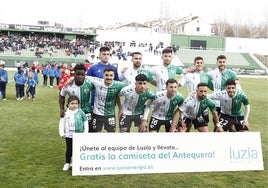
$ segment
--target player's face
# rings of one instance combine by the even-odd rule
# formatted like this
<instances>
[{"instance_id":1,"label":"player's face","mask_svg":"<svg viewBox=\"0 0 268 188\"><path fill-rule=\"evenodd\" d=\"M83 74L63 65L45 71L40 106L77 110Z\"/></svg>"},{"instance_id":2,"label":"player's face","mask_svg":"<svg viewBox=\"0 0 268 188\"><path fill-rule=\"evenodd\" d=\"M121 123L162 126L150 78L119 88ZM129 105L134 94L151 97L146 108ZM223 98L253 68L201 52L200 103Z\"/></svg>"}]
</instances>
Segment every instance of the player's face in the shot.
<instances>
[{"instance_id":1,"label":"player's face","mask_svg":"<svg viewBox=\"0 0 268 188\"><path fill-rule=\"evenodd\" d=\"M68 105L68 106L70 110L74 110L78 109L79 104L77 100L72 100Z\"/></svg>"},{"instance_id":2,"label":"player's face","mask_svg":"<svg viewBox=\"0 0 268 188\"><path fill-rule=\"evenodd\" d=\"M197 97L200 101L206 98L207 94L207 90L208 90L207 86L201 86L197 88Z\"/></svg>"},{"instance_id":3,"label":"player's face","mask_svg":"<svg viewBox=\"0 0 268 188\"><path fill-rule=\"evenodd\" d=\"M236 91L236 86L234 85L228 85L226 86L226 90L227 92L229 97L233 97L235 95Z\"/></svg>"},{"instance_id":4,"label":"player's face","mask_svg":"<svg viewBox=\"0 0 268 188\"><path fill-rule=\"evenodd\" d=\"M168 85L166 87L167 91L167 95L168 97L172 97L175 96L176 93L178 88L178 84L176 83L168 83Z\"/></svg>"},{"instance_id":5,"label":"player's face","mask_svg":"<svg viewBox=\"0 0 268 188\"><path fill-rule=\"evenodd\" d=\"M112 71L108 71L104 72L104 81L105 85L111 85L114 79L114 72Z\"/></svg>"},{"instance_id":6,"label":"player's face","mask_svg":"<svg viewBox=\"0 0 268 188\"><path fill-rule=\"evenodd\" d=\"M142 55L138 54L134 54L132 58L133 66L133 67L137 68L141 67L142 59Z\"/></svg>"},{"instance_id":7,"label":"player's face","mask_svg":"<svg viewBox=\"0 0 268 188\"><path fill-rule=\"evenodd\" d=\"M196 62L194 64L195 70L198 71L202 71L203 69L203 64L204 66L203 61L202 59L198 59L200 60L196 60Z\"/></svg>"},{"instance_id":8,"label":"player's face","mask_svg":"<svg viewBox=\"0 0 268 188\"><path fill-rule=\"evenodd\" d=\"M139 94L145 92L145 91L147 88L147 81L136 81L135 84L136 88L136 92Z\"/></svg>"},{"instance_id":9,"label":"player's face","mask_svg":"<svg viewBox=\"0 0 268 188\"><path fill-rule=\"evenodd\" d=\"M164 64L165 65L167 66L171 64L173 57L172 53L165 53L162 55L162 59Z\"/></svg>"},{"instance_id":10,"label":"player's face","mask_svg":"<svg viewBox=\"0 0 268 188\"><path fill-rule=\"evenodd\" d=\"M218 59L217 64L219 70L223 71L226 67L226 59Z\"/></svg>"},{"instance_id":11,"label":"player's face","mask_svg":"<svg viewBox=\"0 0 268 188\"><path fill-rule=\"evenodd\" d=\"M84 82L85 76L85 71L83 70L76 70L74 75L75 81L75 83L79 85L80 84Z\"/></svg>"},{"instance_id":12,"label":"player's face","mask_svg":"<svg viewBox=\"0 0 268 188\"><path fill-rule=\"evenodd\" d=\"M108 63L108 62L110 58L110 51L104 51L100 52L100 59L102 63Z\"/></svg>"}]
</instances>

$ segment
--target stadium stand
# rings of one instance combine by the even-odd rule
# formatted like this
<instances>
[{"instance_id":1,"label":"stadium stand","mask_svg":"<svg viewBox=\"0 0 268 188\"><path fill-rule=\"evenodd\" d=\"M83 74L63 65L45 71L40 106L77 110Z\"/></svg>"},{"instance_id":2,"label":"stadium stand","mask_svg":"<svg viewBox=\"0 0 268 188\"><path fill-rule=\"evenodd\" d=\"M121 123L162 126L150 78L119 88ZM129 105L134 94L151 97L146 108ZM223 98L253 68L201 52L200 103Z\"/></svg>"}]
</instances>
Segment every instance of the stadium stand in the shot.
<instances>
[{"instance_id":1,"label":"stadium stand","mask_svg":"<svg viewBox=\"0 0 268 188\"><path fill-rule=\"evenodd\" d=\"M227 58L227 67L228 67L233 70L239 74L266 74L266 69L261 62L260 62L250 54L249 53L229 52L222 51L208 50L196 50L186 49L182 49L177 52L178 57L185 67L189 67L193 66L193 61L196 56L200 56L204 58L205 65L204 70L208 70L216 67L216 60L218 55L225 55Z\"/></svg>"},{"instance_id":2,"label":"stadium stand","mask_svg":"<svg viewBox=\"0 0 268 188\"><path fill-rule=\"evenodd\" d=\"M214 67L216 66L216 62L217 56L221 54L226 56L227 58L227 60L228 66L232 66L241 68L242 67L249 67L250 64L241 53L231 52L216 51L206 50L188 50L182 49L177 52L177 54L179 58L183 63L186 66L192 66L193 64L194 59L196 56L200 56L204 58L205 65L210 67ZM254 63L253 61L252 66L255 66L256 63Z\"/></svg>"},{"instance_id":3,"label":"stadium stand","mask_svg":"<svg viewBox=\"0 0 268 188\"><path fill-rule=\"evenodd\" d=\"M98 62L98 47L101 42L95 41L96 46L92 44L92 41L83 39L79 40L69 40L61 38L53 39L55 38L47 38L39 35L31 38L20 36L2 36L0 42L1 49L0 52L0 58L6 62L6 67L16 67L17 62L23 61L27 62L31 65L32 62L38 62L39 65L46 64L59 64L63 63L69 65L75 63L83 63L86 58L92 63ZM200 56L204 58L205 64L205 71L216 67L216 60L218 55L222 54L227 57L227 66L239 74L267 74L267 68L249 53L231 52L201 49L181 49L176 50L172 64L183 67L189 67L193 65L193 61L196 56ZM124 66L132 64L130 59L131 52L138 51L142 52L143 56L143 64L145 68L152 66L162 64L161 53L162 49L167 46L156 45L152 50L149 50L149 45L145 40L143 44L132 45L125 42L114 41L106 42L102 45L107 45L111 47L113 55L111 59L111 63L117 65L119 69ZM91 59L92 55L96 57L95 60ZM94 48L93 53L92 52L92 47Z\"/></svg>"}]
</instances>

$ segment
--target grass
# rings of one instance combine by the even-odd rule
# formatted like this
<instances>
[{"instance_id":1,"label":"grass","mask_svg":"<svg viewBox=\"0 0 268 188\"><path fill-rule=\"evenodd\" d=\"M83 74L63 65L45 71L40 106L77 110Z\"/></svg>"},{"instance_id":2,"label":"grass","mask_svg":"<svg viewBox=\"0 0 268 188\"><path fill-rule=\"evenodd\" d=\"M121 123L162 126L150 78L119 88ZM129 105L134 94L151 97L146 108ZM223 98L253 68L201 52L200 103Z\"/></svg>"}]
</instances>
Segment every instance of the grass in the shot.
<instances>
[{"instance_id":1,"label":"grass","mask_svg":"<svg viewBox=\"0 0 268 188\"><path fill-rule=\"evenodd\" d=\"M240 81L250 100L251 106L250 123L251 131L261 132L262 143L265 171L259 171L216 172L189 173L157 174L121 175L93 176L71 176L71 171L67 172L62 172L62 167L64 162L65 142L59 137L58 132L59 111L58 102L58 90L55 88L52 89L45 87L40 83L37 89L36 101L25 100L23 101L16 101L15 96L15 89L14 82L9 83L7 89L7 101L0 100L0 128L1 132L0 143L0 187L8 188L19 187L105 187L197 187L231 187L235 188L268 187L267 170L267 148L268 144L267 133L268 117L267 119L268 101L267 93L268 91L268 80L264 78L241 78ZM186 97L186 89L182 87L181 91ZM10 72L8 76L12 77L14 73Z\"/></svg>"}]
</instances>

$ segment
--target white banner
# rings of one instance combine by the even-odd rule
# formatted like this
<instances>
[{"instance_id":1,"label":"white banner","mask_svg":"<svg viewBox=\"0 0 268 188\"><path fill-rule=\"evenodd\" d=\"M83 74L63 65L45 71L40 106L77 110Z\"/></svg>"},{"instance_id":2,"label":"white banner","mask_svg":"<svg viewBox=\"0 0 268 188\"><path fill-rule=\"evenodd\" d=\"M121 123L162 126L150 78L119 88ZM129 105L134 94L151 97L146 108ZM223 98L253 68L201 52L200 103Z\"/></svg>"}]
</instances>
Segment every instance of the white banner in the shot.
<instances>
[{"instance_id":1,"label":"white banner","mask_svg":"<svg viewBox=\"0 0 268 188\"><path fill-rule=\"evenodd\" d=\"M120 174L134 174L157 173L199 172L216 171L234 171L257 170L264 170L260 134L259 132L249 132L245 133L75 133L73 139L73 158L72 175L97 175Z\"/></svg>"}]
</instances>

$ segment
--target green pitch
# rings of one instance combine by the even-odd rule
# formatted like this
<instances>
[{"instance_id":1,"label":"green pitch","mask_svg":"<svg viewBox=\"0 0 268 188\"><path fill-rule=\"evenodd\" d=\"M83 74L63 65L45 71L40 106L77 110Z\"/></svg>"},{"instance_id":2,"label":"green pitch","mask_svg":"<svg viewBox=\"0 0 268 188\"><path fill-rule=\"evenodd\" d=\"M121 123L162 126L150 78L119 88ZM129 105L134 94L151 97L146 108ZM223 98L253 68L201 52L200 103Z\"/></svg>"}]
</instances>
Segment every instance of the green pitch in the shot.
<instances>
[{"instance_id":1,"label":"green pitch","mask_svg":"<svg viewBox=\"0 0 268 188\"><path fill-rule=\"evenodd\" d=\"M264 78L241 78L240 80L242 87L247 94L251 104L251 111L249 120L251 131L261 132L262 143L265 171L212 172L192 173L160 174L119 175L71 177L71 171L63 172L62 169L64 163L65 145L65 141L59 137L58 132L59 111L58 102L58 91L55 87L53 89L42 86L42 77L37 88L36 101L25 100L16 102L14 81L9 83L7 89L7 101L0 100L0 130L1 135L0 140L0 187L6 188L23 187L107 187L151 187L219 187L223 188L230 187L235 188L268 187L267 176L267 148L268 144L267 133L268 120L267 116L268 104L268 79ZM186 96L186 89L183 88L179 90ZM15 72L9 72L10 79ZM134 127L132 131L138 131ZM245 140L245 142L250 142L250 140Z\"/></svg>"}]
</instances>

